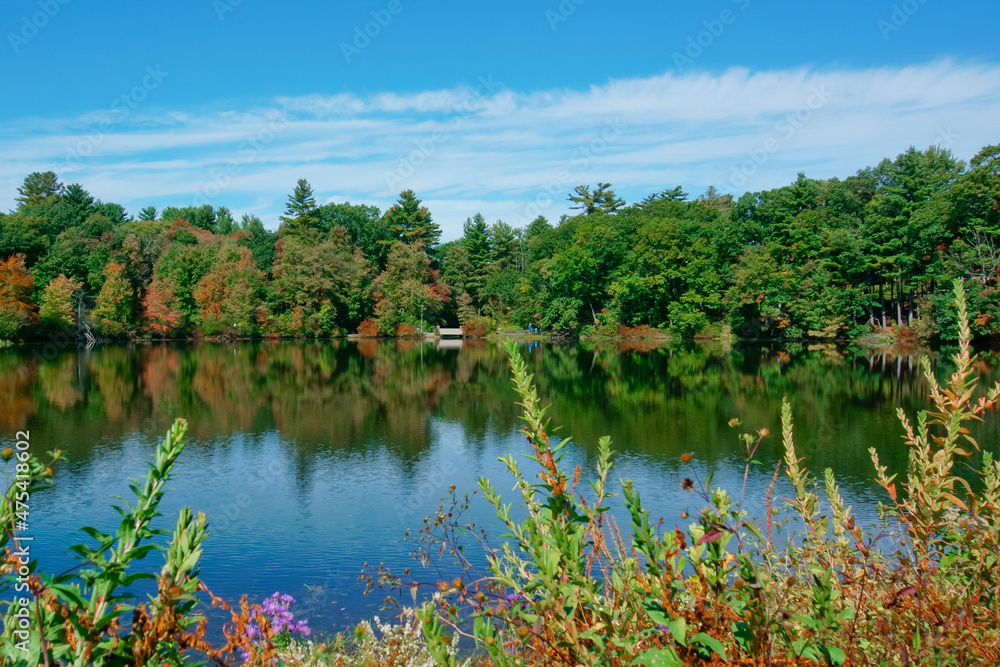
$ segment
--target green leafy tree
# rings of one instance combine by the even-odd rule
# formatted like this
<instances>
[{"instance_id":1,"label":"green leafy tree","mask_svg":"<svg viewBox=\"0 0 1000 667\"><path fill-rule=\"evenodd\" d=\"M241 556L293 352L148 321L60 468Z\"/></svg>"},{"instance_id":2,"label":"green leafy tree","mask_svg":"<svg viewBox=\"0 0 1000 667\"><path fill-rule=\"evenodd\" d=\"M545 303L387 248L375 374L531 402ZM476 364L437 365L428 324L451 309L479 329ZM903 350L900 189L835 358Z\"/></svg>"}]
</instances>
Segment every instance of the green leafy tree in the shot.
<instances>
[{"instance_id":1,"label":"green leafy tree","mask_svg":"<svg viewBox=\"0 0 1000 667\"><path fill-rule=\"evenodd\" d=\"M269 275L275 259L278 234L266 229L259 217L249 214L245 214L241 222L241 233L237 242L250 250L259 269Z\"/></svg>"},{"instance_id":2,"label":"green leafy tree","mask_svg":"<svg viewBox=\"0 0 1000 667\"><path fill-rule=\"evenodd\" d=\"M316 323L316 327L311 327L312 333L333 333L336 323L352 330L367 316L361 298L369 283L369 267L360 250L351 246L343 227L334 227L326 238L319 237L318 232L307 235L290 235L279 240L272 272L274 277L272 289L277 299L276 310L299 311L299 317L313 317L325 308L324 317L325 324Z\"/></svg>"},{"instance_id":3,"label":"green leafy tree","mask_svg":"<svg viewBox=\"0 0 1000 667\"><path fill-rule=\"evenodd\" d=\"M222 235L229 235L237 231L239 227L235 221L233 220L231 211L225 207L219 207L217 210L216 233Z\"/></svg>"},{"instance_id":4,"label":"green leafy tree","mask_svg":"<svg viewBox=\"0 0 1000 667\"><path fill-rule=\"evenodd\" d=\"M95 307L91 314L101 332L106 336L117 337L130 333L134 331L134 312L136 304L135 293L130 282L127 277L125 265L117 262L109 262L104 268L104 282L100 292L96 298Z\"/></svg>"},{"instance_id":5,"label":"green leafy tree","mask_svg":"<svg viewBox=\"0 0 1000 667\"><path fill-rule=\"evenodd\" d=\"M59 275L47 284L42 294L39 310L39 321L42 326L53 332L65 332L77 327L76 294L83 286L82 281L72 279L64 275Z\"/></svg>"},{"instance_id":6,"label":"green leafy tree","mask_svg":"<svg viewBox=\"0 0 1000 667\"><path fill-rule=\"evenodd\" d=\"M377 300L375 306L375 318L380 332L392 336L400 324L420 325L428 317L437 313L450 298L450 288L438 280L438 271L431 268L431 260L421 246L398 242L391 247L386 268L374 281L371 291Z\"/></svg>"},{"instance_id":7,"label":"green leafy tree","mask_svg":"<svg viewBox=\"0 0 1000 667\"><path fill-rule=\"evenodd\" d=\"M351 244L359 248L364 256L376 270L384 268L392 236L378 208L374 206L364 205L353 205L348 202L343 203L332 203L321 206L318 211L322 231L328 232L335 227L343 227L347 232Z\"/></svg>"},{"instance_id":8,"label":"green leafy tree","mask_svg":"<svg viewBox=\"0 0 1000 667\"><path fill-rule=\"evenodd\" d=\"M201 280L192 294L200 310L199 316L200 326L204 334L215 335L232 332L242 336L251 336L258 333L257 310L262 304L262 295L264 287L264 275L257 267L250 250L230 242L224 244L217 253L212 268ZM170 300L163 299L165 306Z\"/></svg>"},{"instance_id":9,"label":"green leafy tree","mask_svg":"<svg viewBox=\"0 0 1000 667\"><path fill-rule=\"evenodd\" d=\"M609 292L612 297L610 309L620 322L630 325L646 324L668 327L683 336L691 336L721 316L721 293L722 280L719 274L716 247L704 229L690 221L651 218L641 222L633 236L631 247L615 273Z\"/></svg>"},{"instance_id":10,"label":"green leafy tree","mask_svg":"<svg viewBox=\"0 0 1000 667\"><path fill-rule=\"evenodd\" d=\"M740 259L734 273L734 284L726 291L725 302L729 309L729 320L743 337L778 335L789 323L783 305L788 303L787 292L791 272L778 263L766 248L752 247L747 250Z\"/></svg>"},{"instance_id":11,"label":"green leafy tree","mask_svg":"<svg viewBox=\"0 0 1000 667\"><path fill-rule=\"evenodd\" d=\"M183 320L188 323L196 323L200 321L201 309L193 295L200 281L211 271L217 253L221 244L209 234L191 226L186 221L174 219L165 235L166 248L160 255L153 269L154 279L168 279L172 284L178 307L183 314Z\"/></svg>"},{"instance_id":12,"label":"green leafy tree","mask_svg":"<svg viewBox=\"0 0 1000 667\"><path fill-rule=\"evenodd\" d=\"M971 232L983 232L1000 236L1000 144L994 144L983 148L970 162L968 171L961 175L949 190L951 204L949 208L950 217L949 230L952 234L967 234Z\"/></svg>"},{"instance_id":13,"label":"green leafy tree","mask_svg":"<svg viewBox=\"0 0 1000 667\"><path fill-rule=\"evenodd\" d=\"M189 206L180 208L171 206L164 208L159 218L164 221L172 222L178 219L188 222L192 226L196 228L208 231L213 231L217 229L217 218L215 209L210 204L205 204L199 207Z\"/></svg>"}]
</instances>

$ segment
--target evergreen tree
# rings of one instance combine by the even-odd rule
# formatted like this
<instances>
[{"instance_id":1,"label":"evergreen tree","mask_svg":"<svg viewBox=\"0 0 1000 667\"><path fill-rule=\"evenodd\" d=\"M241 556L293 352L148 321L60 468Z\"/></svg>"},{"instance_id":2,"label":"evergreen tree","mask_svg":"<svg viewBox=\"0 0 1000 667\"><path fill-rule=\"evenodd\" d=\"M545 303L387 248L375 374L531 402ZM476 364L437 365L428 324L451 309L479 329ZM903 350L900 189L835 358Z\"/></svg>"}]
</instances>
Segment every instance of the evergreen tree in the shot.
<instances>
[{"instance_id":1,"label":"evergreen tree","mask_svg":"<svg viewBox=\"0 0 1000 667\"><path fill-rule=\"evenodd\" d=\"M100 214L115 225L118 225L127 222L129 219L127 212L122 205L112 202L102 202L98 199L94 205L94 211ZM210 227L203 227L206 229L210 229ZM206 205L209 210L212 208Z\"/></svg>"},{"instance_id":2,"label":"evergreen tree","mask_svg":"<svg viewBox=\"0 0 1000 667\"><path fill-rule=\"evenodd\" d=\"M279 218L283 222L280 232L300 232L306 229L313 229L317 228L319 221L316 202L312 188L306 179L299 179L292 193L288 198L284 215Z\"/></svg>"},{"instance_id":3,"label":"evergreen tree","mask_svg":"<svg viewBox=\"0 0 1000 667\"><path fill-rule=\"evenodd\" d=\"M504 221L499 220L492 225L490 232L490 239L492 247L493 262L497 267L502 269L514 262L518 244L517 236L514 229Z\"/></svg>"},{"instance_id":4,"label":"evergreen tree","mask_svg":"<svg viewBox=\"0 0 1000 667\"><path fill-rule=\"evenodd\" d=\"M465 250L469 265L469 274L465 277L464 286L478 308L481 304L481 291L489 272L489 267L493 258L490 235L490 230L483 216L477 212L472 218L468 218L463 225L463 236L461 243Z\"/></svg>"},{"instance_id":5,"label":"evergreen tree","mask_svg":"<svg viewBox=\"0 0 1000 667\"><path fill-rule=\"evenodd\" d=\"M28 208L48 203L53 203L64 194L65 188L59 181L55 173L48 171L44 172L34 172L28 175L18 190L19 195L16 199L19 205L17 210L22 211Z\"/></svg>"},{"instance_id":6,"label":"evergreen tree","mask_svg":"<svg viewBox=\"0 0 1000 667\"><path fill-rule=\"evenodd\" d=\"M593 193L591 193L589 185L579 185L574 188L575 194L570 194L567 199L575 204L569 207L574 210L582 210L585 215L589 215L597 211L597 203Z\"/></svg>"},{"instance_id":7,"label":"evergreen tree","mask_svg":"<svg viewBox=\"0 0 1000 667\"><path fill-rule=\"evenodd\" d=\"M625 201L617 196L609 183L599 182L596 189L591 191L589 185L579 185L574 190L575 194L569 195L568 199L575 204L569 208L582 210L585 215L591 215L597 212L610 213L615 213L625 205Z\"/></svg>"},{"instance_id":8,"label":"evergreen tree","mask_svg":"<svg viewBox=\"0 0 1000 667\"><path fill-rule=\"evenodd\" d=\"M66 189L65 194L62 198L62 203L68 218L65 227L73 227L81 225L93 211L95 200L79 183L72 183Z\"/></svg>"},{"instance_id":9,"label":"evergreen tree","mask_svg":"<svg viewBox=\"0 0 1000 667\"><path fill-rule=\"evenodd\" d=\"M667 188L661 191L650 194L640 202L639 207L644 208L656 201L662 200L673 201L687 201L688 193L684 191L680 184L672 188Z\"/></svg>"},{"instance_id":10,"label":"evergreen tree","mask_svg":"<svg viewBox=\"0 0 1000 667\"><path fill-rule=\"evenodd\" d=\"M411 189L401 192L396 204L387 211L383 217L392 240L398 240L410 245L420 244L429 251L438 243L440 236L440 227L433 221L429 210L421 205L421 200L417 199Z\"/></svg>"}]
</instances>

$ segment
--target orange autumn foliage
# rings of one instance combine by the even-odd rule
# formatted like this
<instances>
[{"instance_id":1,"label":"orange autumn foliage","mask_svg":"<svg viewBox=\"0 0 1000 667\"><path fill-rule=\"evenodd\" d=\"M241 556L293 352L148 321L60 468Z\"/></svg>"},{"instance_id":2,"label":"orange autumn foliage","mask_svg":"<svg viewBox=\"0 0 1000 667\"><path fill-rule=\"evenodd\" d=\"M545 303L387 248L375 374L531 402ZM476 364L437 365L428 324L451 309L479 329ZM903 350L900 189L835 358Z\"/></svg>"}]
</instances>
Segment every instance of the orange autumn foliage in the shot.
<instances>
[{"instance_id":1,"label":"orange autumn foliage","mask_svg":"<svg viewBox=\"0 0 1000 667\"><path fill-rule=\"evenodd\" d=\"M34 324L37 320L37 306L31 299L34 282L33 278L27 273L24 255L19 253L12 256L0 262L0 313L10 314L16 317L24 324Z\"/></svg>"}]
</instances>

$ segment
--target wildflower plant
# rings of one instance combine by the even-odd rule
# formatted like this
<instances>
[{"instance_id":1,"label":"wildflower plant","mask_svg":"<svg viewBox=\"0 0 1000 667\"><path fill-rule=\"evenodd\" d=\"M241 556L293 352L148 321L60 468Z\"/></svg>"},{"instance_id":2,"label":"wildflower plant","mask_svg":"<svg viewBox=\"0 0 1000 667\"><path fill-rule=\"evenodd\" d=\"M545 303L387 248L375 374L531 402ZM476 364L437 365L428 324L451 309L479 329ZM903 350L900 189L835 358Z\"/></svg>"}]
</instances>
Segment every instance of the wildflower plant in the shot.
<instances>
[{"instance_id":1,"label":"wildflower plant","mask_svg":"<svg viewBox=\"0 0 1000 667\"><path fill-rule=\"evenodd\" d=\"M306 620L296 620L290 608L295 601L291 595L275 592L272 596L268 597L260 606L265 619L252 621L247 627L247 636L253 643L265 643L272 642L279 651L287 649L293 640L311 636L311 631ZM245 661L250 658L250 651L246 651L241 655Z\"/></svg>"},{"instance_id":2,"label":"wildflower plant","mask_svg":"<svg viewBox=\"0 0 1000 667\"><path fill-rule=\"evenodd\" d=\"M144 481L133 480L134 505L126 502L115 508L123 518L113 534L89 526L82 529L94 542L70 547L80 557L80 566L56 575L41 571L33 558L27 564L26 584L31 596L27 629L15 621L17 610L8 595L20 583L14 575L24 563L11 547L16 536L15 499L23 487L11 483L0 502L0 545L5 553L0 584L1 605L6 606L0 652L5 665L68 665L87 667L92 665L207 664L193 655L201 654L214 664L223 665L246 646L246 626L263 615L259 608L242 604L240 613L233 612L233 621L224 631L229 641L221 648L213 647L206 638L206 620L198 593L209 595L214 605L229 609L228 605L212 595L199 577L199 563L207 530L207 517L186 507L180 512L169 544L165 550L149 540L168 531L152 527L173 468L185 445L186 422L178 418L158 446ZM45 464L32 455L26 463L29 469L23 484L29 492L39 490L52 478L52 468L62 457L56 450ZM141 561L157 550L165 554L159 576L138 570ZM144 579L156 581L156 591L145 603L137 599L128 588ZM259 641L273 655L269 633ZM14 635L15 629L28 633L27 639Z\"/></svg>"}]
</instances>

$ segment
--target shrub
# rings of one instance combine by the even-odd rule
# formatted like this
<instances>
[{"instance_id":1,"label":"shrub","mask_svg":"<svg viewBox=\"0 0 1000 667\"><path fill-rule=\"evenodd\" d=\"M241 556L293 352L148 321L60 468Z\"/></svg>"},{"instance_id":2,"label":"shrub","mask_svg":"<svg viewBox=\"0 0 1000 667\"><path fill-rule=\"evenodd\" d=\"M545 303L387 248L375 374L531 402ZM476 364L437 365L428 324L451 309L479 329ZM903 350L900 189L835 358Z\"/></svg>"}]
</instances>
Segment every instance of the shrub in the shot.
<instances>
[{"instance_id":1,"label":"shrub","mask_svg":"<svg viewBox=\"0 0 1000 667\"><path fill-rule=\"evenodd\" d=\"M482 316L471 316L463 323L462 328L463 337L470 338L483 338L493 330L493 324L490 318Z\"/></svg>"},{"instance_id":2,"label":"shrub","mask_svg":"<svg viewBox=\"0 0 1000 667\"><path fill-rule=\"evenodd\" d=\"M398 324L395 330L395 336L399 338L411 338L418 337L419 335L417 328L412 324Z\"/></svg>"},{"instance_id":3,"label":"shrub","mask_svg":"<svg viewBox=\"0 0 1000 667\"><path fill-rule=\"evenodd\" d=\"M379 334L377 323L371 318L367 318L362 321L358 327L358 333L361 337L372 338L377 337Z\"/></svg>"},{"instance_id":4,"label":"shrub","mask_svg":"<svg viewBox=\"0 0 1000 667\"><path fill-rule=\"evenodd\" d=\"M633 326L619 325L617 332L617 336L623 339L645 339L660 338L664 337L663 332L648 325L639 325Z\"/></svg>"}]
</instances>

